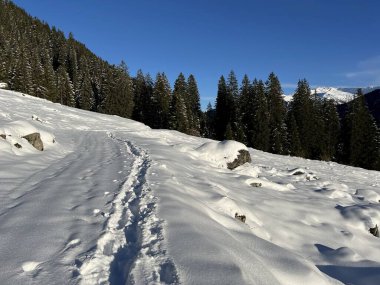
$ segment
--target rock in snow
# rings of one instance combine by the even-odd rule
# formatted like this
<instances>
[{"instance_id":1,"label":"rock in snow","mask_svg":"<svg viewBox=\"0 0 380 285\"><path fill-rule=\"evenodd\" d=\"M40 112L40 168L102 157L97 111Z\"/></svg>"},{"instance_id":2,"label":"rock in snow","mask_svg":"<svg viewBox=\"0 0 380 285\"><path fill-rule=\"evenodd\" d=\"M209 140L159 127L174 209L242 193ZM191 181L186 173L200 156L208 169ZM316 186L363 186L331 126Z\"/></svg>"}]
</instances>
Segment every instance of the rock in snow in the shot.
<instances>
[{"instance_id":1,"label":"rock in snow","mask_svg":"<svg viewBox=\"0 0 380 285\"><path fill-rule=\"evenodd\" d=\"M43 143L40 136L40 133L34 133L21 137L27 140L33 147L40 151L43 151L44 149Z\"/></svg>"},{"instance_id":2,"label":"rock in snow","mask_svg":"<svg viewBox=\"0 0 380 285\"><path fill-rule=\"evenodd\" d=\"M248 162L251 162L251 158L247 147L243 144L235 141L229 140L218 142L208 142L195 149L200 154L200 158L216 163L216 166L230 169L234 169Z\"/></svg>"},{"instance_id":3,"label":"rock in snow","mask_svg":"<svg viewBox=\"0 0 380 285\"><path fill-rule=\"evenodd\" d=\"M251 158L248 150L245 150L243 149L238 151L238 154L234 161L227 163L227 168L232 170L248 162L249 163L251 162Z\"/></svg>"}]
</instances>

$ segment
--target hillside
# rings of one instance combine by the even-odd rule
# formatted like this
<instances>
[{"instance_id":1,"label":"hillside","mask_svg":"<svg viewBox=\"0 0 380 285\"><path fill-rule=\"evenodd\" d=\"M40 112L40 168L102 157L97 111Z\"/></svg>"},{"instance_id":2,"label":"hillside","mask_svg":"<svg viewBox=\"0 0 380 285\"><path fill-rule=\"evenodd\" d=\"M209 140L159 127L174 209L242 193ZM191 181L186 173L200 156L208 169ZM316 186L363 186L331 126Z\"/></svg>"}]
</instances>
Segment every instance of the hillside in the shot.
<instances>
[{"instance_id":1,"label":"hillside","mask_svg":"<svg viewBox=\"0 0 380 285\"><path fill-rule=\"evenodd\" d=\"M329 162L320 162L271 154L251 149L252 162L232 171L227 169L210 153L205 153L204 143L217 143L210 140L189 136L175 131L153 130L140 123L119 117L99 114L67 107L41 99L9 91L0 90L0 133L6 136L0 139L0 231L2 236L0 243L0 284L189 284L342 284L376 285L380 277L380 253L379 240L367 231L380 222L380 173ZM22 136L33 132L39 132L44 143L44 151L35 150ZM235 213L246 216L245 224L234 218ZM252 187L252 183L261 183L261 187Z\"/></svg>"},{"instance_id":2,"label":"hillside","mask_svg":"<svg viewBox=\"0 0 380 285\"><path fill-rule=\"evenodd\" d=\"M364 95L369 110L372 115L376 121L378 126L380 127L380 89L378 89L368 93ZM348 104L346 103L347 104L342 104L337 106L340 115L342 118L347 111L348 109Z\"/></svg>"}]
</instances>

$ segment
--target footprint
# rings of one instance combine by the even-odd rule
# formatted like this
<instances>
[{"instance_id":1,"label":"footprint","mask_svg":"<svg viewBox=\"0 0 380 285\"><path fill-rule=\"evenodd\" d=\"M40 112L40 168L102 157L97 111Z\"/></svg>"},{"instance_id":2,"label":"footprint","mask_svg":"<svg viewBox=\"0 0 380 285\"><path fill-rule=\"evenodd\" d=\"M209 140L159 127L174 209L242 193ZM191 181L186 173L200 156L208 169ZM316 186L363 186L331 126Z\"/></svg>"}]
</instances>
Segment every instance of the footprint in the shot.
<instances>
[{"instance_id":1,"label":"footprint","mask_svg":"<svg viewBox=\"0 0 380 285\"><path fill-rule=\"evenodd\" d=\"M80 244L81 242L81 240L79 239L76 239L72 240L68 243L66 247L69 248L73 248Z\"/></svg>"},{"instance_id":2,"label":"footprint","mask_svg":"<svg viewBox=\"0 0 380 285\"><path fill-rule=\"evenodd\" d=\"M38 267L41 263L42 262L31 261L27 261L29 262L25 262L22 264L22 268L24 272L31 272L39 269L39 267Z\"/></svg>"}]
</instances>

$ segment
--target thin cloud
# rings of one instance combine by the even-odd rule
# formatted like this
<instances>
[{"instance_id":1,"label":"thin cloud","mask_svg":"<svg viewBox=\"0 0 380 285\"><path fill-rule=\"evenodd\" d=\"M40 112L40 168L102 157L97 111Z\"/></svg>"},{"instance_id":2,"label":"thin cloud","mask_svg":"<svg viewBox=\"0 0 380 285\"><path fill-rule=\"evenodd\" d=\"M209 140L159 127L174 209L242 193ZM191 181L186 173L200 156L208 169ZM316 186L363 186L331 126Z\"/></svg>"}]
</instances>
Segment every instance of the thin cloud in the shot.
<instances>
[{"instance_id":1,"label":"thin cloud","mask_svg":"<svg viewBox=\"0 0 380 285\"><path fill-rule=\"evenodd\" d=\"M380 85L380 55L379 55L359 62L357 71L354 71L345 73L345 77L348 79L355 80L359 80L364 82L368 82L369 85Z\"/></svg>"}]
</instances>

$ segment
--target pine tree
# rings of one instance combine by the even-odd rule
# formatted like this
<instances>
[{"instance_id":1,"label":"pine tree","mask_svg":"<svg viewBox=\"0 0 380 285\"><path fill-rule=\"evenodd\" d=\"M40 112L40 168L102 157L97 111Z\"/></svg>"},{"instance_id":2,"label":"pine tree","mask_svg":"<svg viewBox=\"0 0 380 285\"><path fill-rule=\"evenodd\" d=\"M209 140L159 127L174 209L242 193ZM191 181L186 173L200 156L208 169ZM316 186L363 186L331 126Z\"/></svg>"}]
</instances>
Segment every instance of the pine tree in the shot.
<instances>
[{"instance_id":1,"label":"pine tree","mask_svg":"<svg viewBox=\"0 0 380 285\"><path fill-rule=\"evenodd\" d=\"M350 149L349 158L350 165L358 166L370 169L378 169L380 158L380 146L379 131L373 118L370 114L361 90L359 89L357 93L357 96L353 102L351 111L349 115L350 125L350 141L348 143Z\"/></svg>"},{"instance_id":2,"label":"pine tree","mask_svg":"<svg viewBox=\"0 0 380 285\"><path fill-rule=\"evenodd\" d=\"M302 151L299 153L302 153L304 157L311 158L312 154L312 148L317 140L317 137L314 136L314 122L313 101L312 101L310 88L308 83L305 79L299 81L296 91L293 97L293 100L290 105L290 115L294 117L298 131L299 137L301 144Z\"/></svg>"},{"instance_id":3,"label":"pine tree","mask_svg":"<svg viewBox=\"0 0 380 285\"><path fill-rule=\"evenodd\" d=\"M287 134L286 125L285 121L286 111L283 98L282 97L283 92L281 86L280 82L275 74L271 73L266 83L265 89L268 102L269 116L270 140L270 149L272 153L281 154L286 154L287 152L286 146Z\"/></svg>"},{"instance_id":4,"label":"pine tree","mask_svg":"<svg viewBox=\"0 0 380 285\"><path fill-rule=\"evenodd\" d=\"M173 94L171 100L169 125L171 129L177 130L187 134L189 125L188 120L188 113L186 107L185 100L188 96L188 89L185 77L181 72L176 80L174 86Z\"/></svg>"},{"instance_id":5,"label":"pine tree","mask_svg":"<svg viewBox=\"0 0 380 285\"><path fill-rule=\"evenodd\" d=\"M252 87L249 79L247 75L244 75L241 86L240 91L240 100L239 105L241 130L243 131L244 137L242 142L247 144L251 146L253 130L254 114L254 97L252 91Z\"/></svg>"},{"instance_id":6,"label":"pine tree","mask_svg":"<svg viewBox=\"0 0 380 285\"><path fill-rule=\"evenodd\" d=\"M309 147L310 152L309 157L313 159L317 159L330 160L327 154L327 150L328 146L327 144L328 138L327 139L328 134L325 132L324 109L323 99L319 97L315 91L311 98L311 112L310 117L311 125L313 136L313 140L311 140Z\"/></svg>"},{"instance_id":7,"label":"pine tree","mask_svg":"<svg viewBox=\"0 0 380 285\"><path fill-rule=\"evenodd\" d=\"M94 98L94 94L91 80L87 61L85 57L80 58L80 70L79 83L78 96L77 100L79 108L86 110L93 110L95 101Z\"/></svg>"},{"instance_id":8,"label":"pine tree","mask_svg":"<svg viewBox=\"0 0 380 285\"><path fill-rule=\"evenodd\" d=\"M202 137L212 138L213 140L216 136L215 131L215 110L212 106L210 102L209 102L207 106L206 111L204 114L201 126L201 133Z\"/></svg>"},{"instance_id":9,"label":"pine tree","mask_svg":"<svg viewBox=\"0 0 380 285\"><path fill-rule=\"evenodd\" d=\"M265 94L265 90L264 83L260 80L254 80L252 88L253 95L254 113L253 129L252 133L251 142L250 142L253 147L260 150L267 151L269 150L269 141L270 137L269 120L269 116L267 100Z\"/></svg>"},{"instance_id":10,"label":"pine tree","mask_svg":"<svg viewBox=\"0 0 380 285\"><path fill-rule=\"evenodd\" d=\"M165 74L163 73L158 73L156 77L155 84L154 84L152 100L154 113L153 114L152 128L169 128L169 116L171 96L171 90L170 85Z\"/></svg>"},{"instance_id":11,"label":"pine tree","mask_svg":"<svg viewBox=\"0 0 380 285\"><path fill-rule=\"evenodd\" d=\"M57 71L57 83L58 95L57 99L59 103L64 105L71 106L71 107L75 106L74 93L73 87L71 82L70 81L68 73L66 71L63 66L60 66Z\"/></svg>"},{"instance_id":12,"label":"pine tree","mask_svg":"<svg viewBox=\"0 0 380 285\"><path fill-rule=\"evenodd\" d=\"M145 77L141 69L137 71L137 75L136 76L133 80L134 92L134 108L132 118L135 120L146 123L146 121L144 109L145 105L149 102L146 102L147 98L146 99L147 88L145 80Z\"/></svg>"},{"instance_id":13,"label":"pine tree","mask_svg":"<svg viewBox=\"0 0 380 285\"><path fill-rule=\"evenodd\" d=\"M134 107L134 99L133 84L132 80L129 75L128 68L123 60L118 67L116 73L115 83L116 83L114 92L117 94L119 103L120 105L118 115L127 118L131 118Z\"/></svg>"},{"instance_id":14,"label":"pine tree","mask_svg":"<svg viewBox=\"0 0 380 285\"><path fill-rule=\"evenodd\" d=\"M323 123L324 127L323 131L324 143L323 141L324 148L322 152L321 158L324 160L332 160L336 158L336 151L338 146L338 142L340 131L340 127L339 116L337 112L336 106L332 100L326 100L326 98L323 102L322 111Z\"/></svg>"},{"instance_id":15,"label":"pine tree","mask_svg":"<svg viewBox=\"0 0 380 285\"><path fill-rule=\"evenodd\" d=\"M293 112L288 112L287 115L286 119L288 134L288 138L287 143L288 141L287 148L289 153L293 156L295 156L304 157L305 155L304 151L302 147L297 125Z\"/></svg>"},{"instance_id":16,"label":"pine tree","mask_svg":"<svg viewBox=\"0 0 380 285\"><path fill-rule=\"evenodd\" d=\"M187 113L189 124L189 128L188 133L192 135L199 136L200 134L200 122L202 111L201 113L200 98L197 83L194 76L192 74L188 77L187 84L187 88L188 98L186 106L187 106Z\"/></svg>"},{"instance_id":17,"label":"pine tree","mask_svg":"<svg viewBox=\"0 0 380 285\"><path fill-rule=\"evenodd\" d=\"M221 76L218 86L218 92L216 100L216 120L215 124L216 128L216 138L221 140L225 139L226 129L228 124L233 125L234 121L235 112L234 99L232 93L228 91L226 82L223 76Z\"/></svg>"},{"instance_id":18,"label":"pine tree","mask_svg":"<svg viewBox=\"0 0 380 285\"><path fill-rule=\"evenodd\" d=\"M239 99L240 101L239 94L239 87L237 79L235 74L233 70L231 70L228 76L227 81L227 88L229 96L228 97L230 101L231 117L230 122L232 129L233 133L233 137L236 141L239 133L241 128L239 127L240 123L239 106Z\"/></svg>"},{"instance_id":19,"label":"pine tree","mask_svg":"<svg viewBox=\"0 0 380 285\"><path fill-rule=\"evenodd\" d=\"M230 123L228 123L226 129L225 135L224 136L226 140L234 140L234 134Z\"/></svg>"}]
</instances>

